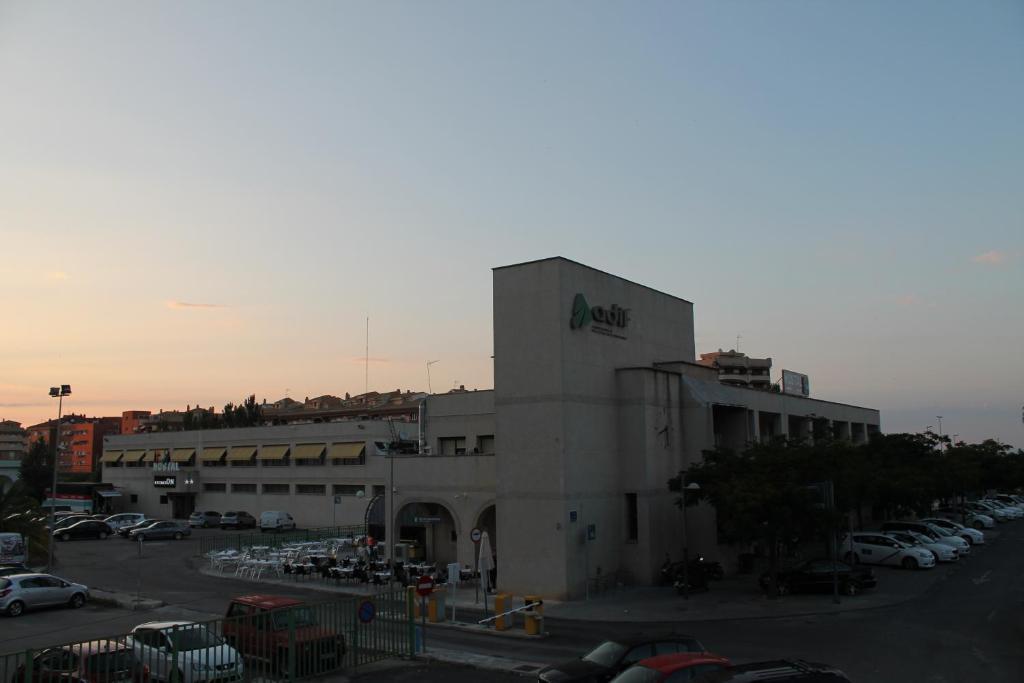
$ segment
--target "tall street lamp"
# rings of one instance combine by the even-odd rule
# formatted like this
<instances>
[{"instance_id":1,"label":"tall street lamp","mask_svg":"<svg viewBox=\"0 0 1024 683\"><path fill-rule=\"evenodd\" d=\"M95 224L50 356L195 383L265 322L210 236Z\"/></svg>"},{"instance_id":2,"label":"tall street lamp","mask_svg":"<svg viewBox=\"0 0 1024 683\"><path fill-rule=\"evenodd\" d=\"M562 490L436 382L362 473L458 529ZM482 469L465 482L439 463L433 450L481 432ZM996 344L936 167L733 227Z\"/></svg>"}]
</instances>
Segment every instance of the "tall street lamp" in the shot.
<instances>
[{"instance_id":1,"label":"tall street lamp","mask_svg":"<svg viewBox=\"0 0 1024 683\"><path fill-rule=\"evenodd\" d=\"M689 599L688 537L688 533L686 509L686 495L687 491L695 492L700 490L700 485L694 481L680 488L682 498L681 505L683 516L683 593L684 599ZM685 480L685 473L683 477Z\"/></svg>"},{"instance_id":2,"label":"tall street lamp","mask_svg":"<svg viewBox=\"0 0 1024 683\"><path fill-rule=\"evenodd\" d=\"M54 440L54 459L52 473L50 516L50 534L48 544L48 553L47 572L53 571L54 542L53 531L55 527L55 518L57 494L58 468L61 434L62 398L72 393L70 385L63 384L58 387L50 387L49 396L58 398L58 414L55 439Z\"/></svg>"}]
</instances>

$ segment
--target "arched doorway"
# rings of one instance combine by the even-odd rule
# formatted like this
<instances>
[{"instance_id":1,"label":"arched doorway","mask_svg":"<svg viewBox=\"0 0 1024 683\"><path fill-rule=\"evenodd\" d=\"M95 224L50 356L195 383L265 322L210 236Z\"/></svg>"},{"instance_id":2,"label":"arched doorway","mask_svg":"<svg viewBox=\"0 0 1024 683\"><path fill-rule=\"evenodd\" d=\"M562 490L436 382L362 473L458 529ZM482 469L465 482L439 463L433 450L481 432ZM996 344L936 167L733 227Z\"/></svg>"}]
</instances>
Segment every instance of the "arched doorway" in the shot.
<instances>
[{"instance_id":1,"label":"arched doorway","mask_svg":"<svg viewBox=\"0 0 1024 683\"><path fill-rule=\"evenodd\" d=\"M428 502L411 502L402 506L396 517L398 529L397 542L407 544L411 557L443 565L457 561L457 540L458 529L456 521L449 509L440 503Z\"/></svg>"}]
</instances>

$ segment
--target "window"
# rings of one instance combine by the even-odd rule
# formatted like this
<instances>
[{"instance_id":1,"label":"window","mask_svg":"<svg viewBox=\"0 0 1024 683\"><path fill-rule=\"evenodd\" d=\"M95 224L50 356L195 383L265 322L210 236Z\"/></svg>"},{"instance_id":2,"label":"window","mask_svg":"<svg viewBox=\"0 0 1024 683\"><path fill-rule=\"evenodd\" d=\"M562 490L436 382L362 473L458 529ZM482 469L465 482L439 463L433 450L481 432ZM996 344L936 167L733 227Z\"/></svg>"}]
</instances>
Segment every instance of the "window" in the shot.
<instances>
[{"instance_id":1,"label":"window","mask_svg":"<svg viewBox=\"0 0 1024 683\"><path fill-rule=\"evenodd\" d=\"M636 493L625 493L626 505L626 541L636 543L638 539L638 502Z\"/></svg>"},{"instance_id":2,"label":"window","mask_svg":"<svg viewBox=\"0 0 1024 683\"><path fill-rule=\"evenodd\" d=\"M296 484L296 494L303 495L314 495L321 496L326 495L326 486L323 484Z\"/></svg>"},{"instance_id":3,"label":"window","mask_svg":"<svg viewBox=\"0 0 1024 683\"><path fill-rule=\"evenodd\" d=\"M359 492L365 492L365 487L362 485L334 484L333 487L333 491L334 495L357 496Z\"/></svg>"},{"instance_id":4,"label":"window","mask_svg":"<svg viewBox=\"0 0 1024 683\"><path fill-rule=\"evenodd\" d=\"M465 437L440 437L438 441L438 453L441 455L464 455L466 451L465 448Z\"/></svg>"},{"instance_id":5,"label":"window","mask_svg":"<svg viewBox=\"0 0 1024 683\"><path fill-rule=\"evenodd\" d=\"M491 454L495 453L495 439L493 435L481 435L477 437L477 452L483 454Z\"/></svg>"},{"instance_id":6,"label":"window","mask_svg":"<svg viewBox=\"0 0 1024 683\"><path fill-rule=\"evenodd\" d=\"M231 489L233 493L242 493L253 494L257 493L257 485L254 483L233 483Z\"/></svg>"},{"instance_id":7,"label":"window","mask_svg":"<svg viewBox=\"0 0 1024 683\"><path fill-rule=\"evenodd\" d=\"M262 490L263 494L278 495L288 495L290 492L290 484L272 483L264 483Z\"/></svg>"},{"instance_id":8,"label":"window","mask_svg":"<svg viewBox=\"0 0 1024 683\"><path fill-rule=\"evenodd\" d=\"M209 492L226 492L227 488L226 483L204 483L204 491Z\"/></svg>"},{"instance_id":9,"label":"window","mask_svg":"<svg viewBox=\"0 0 1024 683\"><path fill-rule=\"evenodd\" d=\"M256 465L255 461L251 458L248 459L231 461L230 463L232 467L255 467Z\"/></svg>"},{"instance_id":10,"label":"window","mask_svg":"<svg viewBox=\"0 0 1024 683\"><path fill-rule=\"evenodd\" d=\"M297 467L308 466L324 466L324 459L322 455L318 458L306 458L296 459L294 462Z\"/></svg>"}]
</instances>

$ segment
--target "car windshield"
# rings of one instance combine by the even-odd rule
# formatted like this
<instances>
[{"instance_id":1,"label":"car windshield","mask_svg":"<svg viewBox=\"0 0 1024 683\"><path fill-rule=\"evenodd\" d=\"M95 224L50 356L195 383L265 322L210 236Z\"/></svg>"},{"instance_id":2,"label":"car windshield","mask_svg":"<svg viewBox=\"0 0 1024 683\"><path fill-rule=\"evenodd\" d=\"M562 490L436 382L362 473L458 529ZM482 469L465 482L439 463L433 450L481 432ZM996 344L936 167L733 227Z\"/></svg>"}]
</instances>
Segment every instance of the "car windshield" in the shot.
<instances>
[{"instance_id":1,"label":"car windshield","mask_svg":"<svg viewBox=\"0 0 1024 683\"><path fill-rule=\"evenodd\" d=\"M910 536L917 541L923 544L931 543L933 539L930 538L921 533L911 532Z\"/></svg>"},{"instance_id":2,"label":"car windshield","mask_svg":"<svg viewBox=\"0 0 1024 683\"><path fill-rule=\"evenodd\" d=\"M655 670L639 665L635 665L614 679L614 683L655 683L660 680L660 674Z\"/></svg>"},{"instance_id":3,"label":"car windshield","mask_svg":"<svg viewBox=\"0 0 1024 683\"><path fill-rule=\"evenodd\" d=\"M85 662L85 672L92 674L103 674L109 672L131 670L133 669L133 662L131 650L118 650L120 651L103 652L92 655L87 658Z\"/></svg>"},{"instance_id":4,"label":"car windshield","mask_svg":"<svg viewBox=\"0 0 1024 683\"><path fill-rule=\"evenodd\" d=\"M175 631L165 631L178 651L200 650L219 646L225 642L222 638L205 627L195 626L184 626Z\"/></svg>"},{"instance_id":5,"label":"car windshield","mask_svg":"<svg viewBox=\"0 0 1024 683\"><path fill-rule=\"evenodd\" d=\"M627 648L622 644L612 641L606 641L581 658L583 659L607 667L614 666L621 659Z\"/></svg>"},{"instance_id":6,"label":"car windshield","mask_svg":"<svg viewBox=\"0 0 1024 683\"><path fill-rule=\"evenodd\" d=\"M289 623L289 612L294 616L294 623L296 627L314 626L317 622L311 609L307 607L297 607L272 612L273 624L274 630L284 630L288 629Z\"/></svg>"}]
</instances>

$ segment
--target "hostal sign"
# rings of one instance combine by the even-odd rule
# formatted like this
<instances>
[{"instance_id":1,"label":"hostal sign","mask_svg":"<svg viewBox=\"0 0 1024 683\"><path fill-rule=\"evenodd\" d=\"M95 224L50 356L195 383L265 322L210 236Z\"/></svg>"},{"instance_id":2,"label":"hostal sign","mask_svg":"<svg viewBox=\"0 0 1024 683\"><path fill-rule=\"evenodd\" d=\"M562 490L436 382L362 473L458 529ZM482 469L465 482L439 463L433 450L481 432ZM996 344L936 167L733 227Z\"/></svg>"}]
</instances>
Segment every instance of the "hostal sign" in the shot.
<instances>
[{"instance_id":1,"label":"hostal sign","mask_svg":"<svg viewBox=\"0 0 1024 683\"><path fill-rule=\"evenodd\" d=\"M624 308L614 304L608 307L600 306L590 306L585 297L582 293L577 293L574 298L570 323L571 329L579 329L589 325L593 332L622 339L627 339L624 333L630 322L630 309Z\"/></svg>"}]
</instances>

